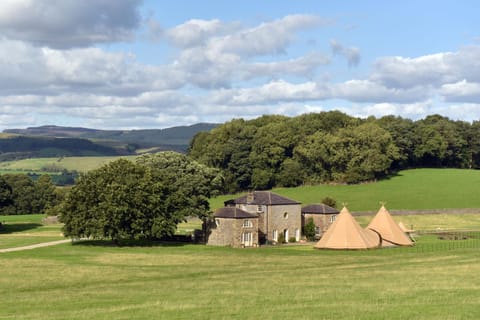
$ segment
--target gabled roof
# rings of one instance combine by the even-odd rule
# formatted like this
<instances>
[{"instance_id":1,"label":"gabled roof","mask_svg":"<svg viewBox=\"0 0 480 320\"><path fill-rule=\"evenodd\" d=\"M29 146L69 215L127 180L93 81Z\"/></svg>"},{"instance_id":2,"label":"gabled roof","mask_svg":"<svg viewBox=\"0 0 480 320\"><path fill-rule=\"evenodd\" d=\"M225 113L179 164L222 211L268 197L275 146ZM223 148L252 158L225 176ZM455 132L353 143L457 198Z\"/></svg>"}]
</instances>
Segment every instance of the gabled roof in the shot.
<instances>
[{"instance_id":1,"label":"gabled roof","mask_svg":"<svg viewBox=\"0 0 480 320\"><path fill-rule=\"evenodd\" d=\"M387 242L385 245L391 244L405 246L412 246L413 244L409 237L400 229L399 225L395 222L390 214L386 208L382 204L382 206L376 215L372 220L368 226L368 228L373 230L377 232L381 235L383 242Z\"/></svg>"},{"instance_id":2,"label":"gabled roof","mask_svg":"<svg viewBox=\"0 0 480 320\"><path fill-rule=\"evenodd\" d=\"M335 222L333 223L314 247L320 249L367 249L379 247L381 243L381 237L374 231L362 228L350 213L346 207L344 207L336 218Z\"/></svg>"},{"instance_id":3,"label":"gabled roof","mask_svg":"<svg viewBox=\"0 0 480 320\"><path fill-rule=\"evenodd\" d=\"M324 204L311 204L313 205L308 205L304 207L302 207L301 212L307 214L336 214L340 212L337 209Z\"/></svg>"},{"instance_id":4,"label":"gabled roof","mask_svg":"<svg viewBox=\"0 0 480 320\"><path fill-rule=\"evenodd\" d=\"M220 208L215 211L214 216L216 218L224 218L235 219L254 218L258 218L258 216L235 207L222 207L224 208Z\"/></svg>"},{"instance_id":5,"label":"gabled roof","mask_svg":"<svg viewBox=\"0 0 480 320\"><path fill-rule=\"evenodd\" d=\"M245 195L234 200L235 204L242 204L265 205L276 205L297 204L301 204L298 202L290 199L279 195L269 191L255 191Z\"/></svg>"}]
</instances>

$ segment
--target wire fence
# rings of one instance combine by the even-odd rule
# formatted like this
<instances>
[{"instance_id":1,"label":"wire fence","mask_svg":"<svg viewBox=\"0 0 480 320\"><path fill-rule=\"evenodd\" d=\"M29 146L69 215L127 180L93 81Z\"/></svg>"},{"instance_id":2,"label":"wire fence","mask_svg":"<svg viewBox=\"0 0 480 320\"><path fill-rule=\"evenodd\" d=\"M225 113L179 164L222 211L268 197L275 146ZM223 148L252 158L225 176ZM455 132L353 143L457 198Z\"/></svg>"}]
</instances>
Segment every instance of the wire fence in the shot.
<instances>
[{"instance_id":1,"label":"wire fence","mask_svg":"<svg viewBox=\"0 0 480 320\"><path fill-rule=\"evenodd\" d=\"M480 230L428 230L426 231L417 232L411 236L415 241L415 246L410 249L419 252L429 252L453 250L463 249L480 248Z\"/></svg>"}]
</instances>

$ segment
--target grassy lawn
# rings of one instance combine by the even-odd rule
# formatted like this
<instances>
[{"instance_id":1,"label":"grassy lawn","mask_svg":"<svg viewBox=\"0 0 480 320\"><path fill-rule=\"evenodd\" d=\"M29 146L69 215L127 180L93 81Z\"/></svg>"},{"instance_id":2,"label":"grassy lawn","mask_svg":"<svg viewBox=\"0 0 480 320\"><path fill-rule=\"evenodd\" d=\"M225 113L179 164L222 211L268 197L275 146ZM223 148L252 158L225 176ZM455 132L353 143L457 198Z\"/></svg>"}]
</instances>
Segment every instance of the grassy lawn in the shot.
<instances>
[{"instance_id":1,"label":"grassy lawn","mask_svg":"<svg viewBox=\"0 0 480 320\"><path fill-rule=\"evenodd\" d=\"M417 248L399 248L356 252L318 251L310 246L285 246L254 249L237 249L208 247L199 245L140 247L119 247L68 244L28 251L0 254L0 266L2 273L0 280L0 319L255 319L474 319L480 316L479 303L480 277L474 276L480 272L480 248L421 252L422 239L418 239ZM440 241L425 237L425 245Z\"/></svg>"},{"instance_id":2,"label":"grassy lawn","mask_svg":"<svg viewBox=\"0 0 480 320\"><path fill-rule=\"evenodd\" d=\"M402 171L397 175L379 182L356 185L330 185L306 186L295 188L277 188L272 191L298 201L304 205L320 202L323 198L328 196L335 199L340 208L343 202L348 204L348 208L352 211L361 211L378 210L380 206L379 202L384 201L389 209L427 209L450 208L480 208L480 170L440 169L415 169ZM234 194L215 198L211 202L212 208L223 206L223 201L236 197Z\"/></svg>"},{"instance_id":3,"label":"grassy lawn","mask_svg":"<svg viewBox=\"0 0 480 320\"><path fill-rule=\"evenodd\" d=\"M61 225L43 225L41 220L45 215L15 215L11 216L0 216L0 222L2 223L2 227L0 227L0 249L7 248L16 247L51 241L64 239L61 233Z\"/></svg>"}]
</instances>

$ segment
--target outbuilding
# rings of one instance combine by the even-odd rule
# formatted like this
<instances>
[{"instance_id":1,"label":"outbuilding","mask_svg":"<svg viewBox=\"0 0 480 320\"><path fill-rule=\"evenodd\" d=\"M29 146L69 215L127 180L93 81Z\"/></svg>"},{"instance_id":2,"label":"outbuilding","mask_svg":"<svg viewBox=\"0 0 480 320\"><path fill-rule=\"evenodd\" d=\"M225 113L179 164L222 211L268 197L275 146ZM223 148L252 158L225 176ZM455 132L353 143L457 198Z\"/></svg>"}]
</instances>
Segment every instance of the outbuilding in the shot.
<instances>
[{"instance_id":1,"label":"outbuilding","mask_svg":"<svg viewBox=\"0 0 480 320\"><path fill-rule=\"evenodd\" d=\"M309 219L312 219L315 225L315 237L320 238L328 229L334 222L339 212L337 209L324 204L313 204L302 207L301 211L302 217L302 228L308 223Z\"/></svg>"}]
</instances>

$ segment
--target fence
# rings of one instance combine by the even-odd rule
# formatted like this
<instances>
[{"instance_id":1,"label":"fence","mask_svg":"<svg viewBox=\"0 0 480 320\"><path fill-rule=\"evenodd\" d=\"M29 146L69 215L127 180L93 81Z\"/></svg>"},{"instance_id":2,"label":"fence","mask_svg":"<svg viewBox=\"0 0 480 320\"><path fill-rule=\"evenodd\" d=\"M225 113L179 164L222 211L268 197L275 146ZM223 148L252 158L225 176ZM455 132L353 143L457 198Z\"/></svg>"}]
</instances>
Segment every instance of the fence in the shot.
<instances>
[{"instance_id":1,"label":"fence","mask_svg":"<svg viewBox=\"0 0 480 320\"><path fill-rule=\"evenodd\" d=\"M415 245L412 247L405 247L404 250L415 252L436 252L452 250L469 249L480 248L480 230L425 230L423 231L417 231L412 237L415 241ZM391 251L388 249L385 250L386 253L393 253L397 248Z\"/></svg>"}]
</instances>

